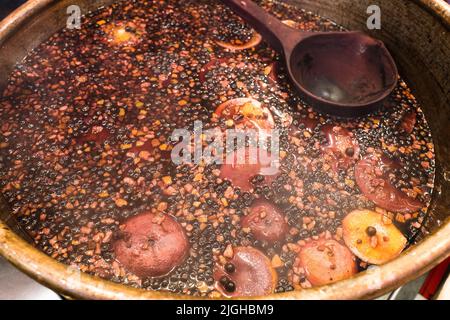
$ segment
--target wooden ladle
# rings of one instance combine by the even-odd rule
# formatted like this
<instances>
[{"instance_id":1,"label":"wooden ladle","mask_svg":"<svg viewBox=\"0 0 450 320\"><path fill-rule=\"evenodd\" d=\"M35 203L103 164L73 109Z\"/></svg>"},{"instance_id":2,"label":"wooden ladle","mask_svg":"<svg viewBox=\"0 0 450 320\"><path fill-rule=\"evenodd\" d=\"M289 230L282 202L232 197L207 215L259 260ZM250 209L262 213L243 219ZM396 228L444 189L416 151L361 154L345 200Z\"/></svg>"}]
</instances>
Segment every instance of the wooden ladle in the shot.
<instances>
[{"instance_id":1,"label":"wooden ladle","mask_svg":"<svg viewBox=\"0 0 450 320\"><path fill-rule=\"evenodd\" d=\"M301 95L318 110L333 115L349 117L360 116L377 110L397 85L398 73L396 64L383 42L368 36L361 32L307 32L298 30L288 26L250 0L220 0L248 23L276 50L283 55L289 76Z\"/></svg>"}]
</instances>

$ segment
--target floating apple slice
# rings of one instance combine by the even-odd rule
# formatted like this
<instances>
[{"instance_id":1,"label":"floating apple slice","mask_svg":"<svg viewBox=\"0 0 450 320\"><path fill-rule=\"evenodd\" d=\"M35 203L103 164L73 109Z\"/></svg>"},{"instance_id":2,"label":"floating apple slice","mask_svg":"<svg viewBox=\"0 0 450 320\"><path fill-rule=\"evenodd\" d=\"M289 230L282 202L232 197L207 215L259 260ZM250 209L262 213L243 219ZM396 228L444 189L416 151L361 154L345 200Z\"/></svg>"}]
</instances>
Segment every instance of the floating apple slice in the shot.
<instances>
[{"instance_id":1,"label":"floating apple slice","mask_svg":"<svg viewBox=\"0 0 450 320\"><path fill-rule=\"evenodd\" d=\"M235 247L233 250L233 257L229 260L225 266L221 266L217 265L213 275L216 282L216 286L217 290L227 297L252 296L262 296L273 293L278 279L276 271L271 265L271 261L260 251L252 247Z\"/></svg>"},{"instance_id":2,"label":"floating apple slice","mask_svg":"<svg viewBox=\"0 0 450 320\"><path fill-rule=\"evenodd\" d=\"M371 154L366 156L357 163L355 167L355 179L363 195L380 207L393 212L410 213L420 210L424 205L419 201L410 197L402 191L395 188L389 181L388 174L392 165L385 160L380 156L376 154Z\"/></svg>"},{"instance_id":3,"label":"floating apple slice","mask_svg":"<svg viewBox=\"0 0 450 320\"><path fill-rule=\"evenodd\" d=\"M245 147L232 152L227 158L226 163L221 166L220 177L232 181L233 186L241 188L242 191L250 191L252 188L251 179L257 175L263 175L266 183L269 183L275 179L279 173L278 164L272 163L269 156L260 155L260 151L259 148L253 147ZM250 154L256 155L256 163L251 163L250 158ZM245 155L245 158L240 160L238 154ZM264 151L263 154L267 154Z\"/></svg>"},{"instance_id":4,"label":"floating apple slice","mask_svg":"<svg viewBox=\"0 0 450 320\"><path fill-rule=\"evenodd\" d=\"M214 112L214 117L217 119L222 119L231 120L237 129L264 129L266 130L275 128L275 123L272 115L269 109L260 102L251 98L235 98L227 101L219 105Z\"/></svg>"},{"instance_id":5,"label":"floating apple slice","mask_svg":"<svg viewBox=\"0 0 450 320\"><path fill-rule=\"evenodd\" d=\"M378 265L383 264L397 257L405 247L407 240L404 236L389 219L383 218L382 214L369 210L354 210L345 217L343 221L343 237L346 244L355 255L365 262Z\"/></svg>"},{"instance_id":6,"label":"floating apple slice","mask_svg":"<svg viewBox=\"0 0 450 320\"><path fill-rule=\"evenodd\" d=\"M222 47L233 51L249 49L255 47L261 42L262 38L260 34L254 31L250 40L245 43L241 44L235 44L228 42L220 41L216 41L217 44Z\"/></svg>"},{"instance_id":7,"label":"floating apple slice","mask_svg":"<svg viewBox=\"0 0 450 320\"><path fill-rule=\"evenodd\" d=\"M189 243L182 227L175 219L168 215L164 214L143 213L127 219L124 223L123 228L116 235L117 239L113 245L117 260L128 270L141 277L151 277L164 275L183 262L189 251Z\"/></svg>"},{"instance_id":8,"label":"floating apple slice","mask_svg":"<svg viewBox=\"0 0 450 320\"><path fill-rule=\"evenodd\" d=\"M320 239L321 240L308 242L304 247L302 247L294 264L294 266L299 266L303 268L307 278L310 283L315 286L324 285L348 278L357 273L357 266L355 257L348 248L336 241L331 239L328 240Z\"/></svg>"},{"instance_id":9,"label":"floating apple slice","mask_svg":"<svg viewBox=\"0 0 450 320\"><path fill-rule=\"evenodd\" d=\"M270 203L264 200L261 200L254 203L250 208L250 213L242 219L241 224L242 228L249 228L251 232L257 240L264 241L271 243L282 240L288 232L288 225L285 220L285 217L281 211Z\"/></svg>"}]
</instances>

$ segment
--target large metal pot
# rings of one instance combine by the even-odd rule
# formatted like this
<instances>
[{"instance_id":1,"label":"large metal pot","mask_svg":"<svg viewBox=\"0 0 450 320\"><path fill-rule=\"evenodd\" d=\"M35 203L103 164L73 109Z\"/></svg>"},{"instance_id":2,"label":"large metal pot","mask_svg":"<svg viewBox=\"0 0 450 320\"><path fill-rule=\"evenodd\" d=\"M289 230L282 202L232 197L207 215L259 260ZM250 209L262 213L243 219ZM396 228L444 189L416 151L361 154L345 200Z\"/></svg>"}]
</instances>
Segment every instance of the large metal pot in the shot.
<instances>
[{"instance_id":1,"label":"large metal pot","mask_svg":"<svg viewBox=\"0 0 450 320\"><path fill-rule=\"evenodd\" d=\"M437 167L436 187L430 211L430 216L418 240L418 244L410 248L394 261L359 274L353 278L323 287L268 296L269 299L339 299L372 298L380 295L418 277L450 255L450 137L448 129L450 124L450 7L442 0L288 0L293 4L327 17L350 29L367 31L366 22L368 5L378 4L382 11L382 28L371 33L385 42L395 57L402 75L406 78L423 107L433 133L436 146ZM56 261L42 253L27 242L26 237L16 225L5 203L0 198L0 254L20 269L45 285L61 293L75 298L134 299L174 299L187 297L136 289L107 281L81 273ZM27 52L46 39L50 35L65 25L67 17L67 7L77 3L84 13L115 1L115 0L30 0L0 24L0 89L3 87L14 64L25 56Z\"/></svg>"}]
</instances>

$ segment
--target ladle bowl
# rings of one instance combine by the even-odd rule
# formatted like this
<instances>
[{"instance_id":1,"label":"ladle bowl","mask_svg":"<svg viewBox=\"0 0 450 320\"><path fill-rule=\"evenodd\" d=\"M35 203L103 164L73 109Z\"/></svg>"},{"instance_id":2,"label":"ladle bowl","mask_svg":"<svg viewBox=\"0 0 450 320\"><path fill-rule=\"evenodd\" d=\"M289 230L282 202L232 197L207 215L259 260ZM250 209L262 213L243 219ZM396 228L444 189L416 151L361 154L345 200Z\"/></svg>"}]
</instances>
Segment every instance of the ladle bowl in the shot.
<instances>
[{"instance_id":1,"label":"ladle bowl","mask_svg":"<svg viewBox=\"0 0 450 320\"><path fill-rule=\"evenodd\" d=\"M247 22L276 50L283 55L289 76L293 84L300 94L319 111L338 116L353 117L360 116L375 111L382 106L384 101L396 87L398 76L396 64L383 42L370 37L361 32L307 32L295 29L285 24L250 0L221 0Z\"/></svg>"}]
</instances>

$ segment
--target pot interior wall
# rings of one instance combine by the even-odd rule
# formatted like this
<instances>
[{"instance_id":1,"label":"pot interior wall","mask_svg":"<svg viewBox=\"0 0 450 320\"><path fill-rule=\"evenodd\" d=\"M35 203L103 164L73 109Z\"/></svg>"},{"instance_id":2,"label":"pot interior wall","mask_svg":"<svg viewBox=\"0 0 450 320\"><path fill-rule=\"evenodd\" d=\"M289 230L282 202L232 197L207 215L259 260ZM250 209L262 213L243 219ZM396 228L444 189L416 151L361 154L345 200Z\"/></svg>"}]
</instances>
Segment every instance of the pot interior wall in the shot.
<instances>
[{"instance_id":1,"label":"pot interior wall","mask_svg":"<svg viewBox=\"0 0 450 320\"><path fill-rule=\"evenodd\" d=\"M436 187L430 212L430 217L425 225L423 234L433 231L449 217L450 199L450 142L448 130L450 122L450 51L449 20L439 19L430 9L425 9L424 4L430 0L312 0L288 0L288 2L319 14L353 30L361 30L383 40L394 55L402 75L413 89L416 96L423 107L432 130L436 148L436 155L438 167L436 179ZM68 5L78 4L84 13L115 1L113 0L72 0L54 1L42 1L41 10L31 17L24 17L17 30L9 32L8 36L0 45L0 91L6 85L8 76L16 62L22 60L26 53L65 25L68 16L66 12ZM382 14L382 30L368 31L366 25L367 7L374 4L380 6ZM7 208L2 204L0 218L5 221L11 221Z\"/></svg>"}]
</instances>

